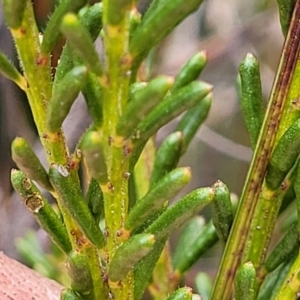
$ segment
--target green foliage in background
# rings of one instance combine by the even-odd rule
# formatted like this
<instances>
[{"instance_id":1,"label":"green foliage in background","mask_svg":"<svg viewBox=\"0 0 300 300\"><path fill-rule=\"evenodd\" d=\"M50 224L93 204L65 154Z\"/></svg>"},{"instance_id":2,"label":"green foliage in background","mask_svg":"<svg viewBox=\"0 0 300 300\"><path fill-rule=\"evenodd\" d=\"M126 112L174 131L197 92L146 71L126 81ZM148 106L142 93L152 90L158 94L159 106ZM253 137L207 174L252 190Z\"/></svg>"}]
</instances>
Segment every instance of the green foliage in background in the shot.
<instances>
[{"instance_id":1,"label":"green foliage in background","mask_svg":"<svg viewBox=\"0 0 300 300\"><path fill-rule=\"evenodd\" d=\"M163 75L153 78L145 71L144 60L155 47L184 19L201 5L202 0L154 0L143 16L138 12L135 0L106 0L91 5L88 0L67 0L58 2L42 35L37 28L31 0L2 0L7 25L14 40L20 62L21 73L11 64L4 54L0 54L0 72L15 83L26 93L41 142L47 156L48 168L44 168L28 142L23 137L16 137L12 144L12 156L19 169L11 171L11 182L25 205L61 252L66 261L68 280L62 279L67 288L61 293L61 299L114 300L141 299L147 288L153 299L201 299L190 287L180 287L186 273L197 260L220 240L225 250L214 285L208 274L200 273L195 277L195 286L202 299L257 299L295 299L300 288L300 256L298 250L300 223L297 218L271 253L267 251L282 203L290 203L296 198L298 212L300 208L300 170L298 164L300 150L299 69L300 1L278 1L283 32L286 36L284 48L267 109L263 105L258 60L249 52L241 64L238 79L242 110L249 133L254 154L238 207L232 203L227 185L218 180L209 187L200 187L184 196L171 206L170 201L191 179L190 167L177 167L180 158L186 151L195 134L208 115L212 99L212 86L198 79L206 64L206 54L202 51L190 58L174 78ZM72 153L67 147L62 125L80 91L84 96L92 121ZM31 263L51 278L63 277L61 269L55 271L31 235L17 245ZM154 148L154 137L158 130L181 114L181 119L173 132L167 136L158 149ZM63 36L66 41L56 70L52 70L50 63L51 51ZM172 256L167 243L170 233L186 223ZM197 214L208 205L212 207L212 219L206 222ZM40 188L48 191L56 199L56 205L50 205ZM94 43L99 36L102 40L103 57L97 53Z\"/></svg>"}]
</instances>

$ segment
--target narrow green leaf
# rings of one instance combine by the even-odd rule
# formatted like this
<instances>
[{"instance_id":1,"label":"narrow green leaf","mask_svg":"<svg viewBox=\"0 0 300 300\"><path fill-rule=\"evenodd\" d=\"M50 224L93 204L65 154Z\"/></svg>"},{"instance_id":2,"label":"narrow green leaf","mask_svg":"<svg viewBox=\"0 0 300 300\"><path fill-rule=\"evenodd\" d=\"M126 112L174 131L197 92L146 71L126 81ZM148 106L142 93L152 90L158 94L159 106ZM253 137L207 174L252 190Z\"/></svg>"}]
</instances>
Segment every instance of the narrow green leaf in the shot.
<instances>
[{"instance_id":1,"label":"narrow green leaf","mask_svg":"<svg viewBox=\"0 0 300 300\"><path fill-rule=\"evenodd\" d=\"M168 76L159 76L148 83L148 84L144 89L137 91L133 94L133 98L128 104L124 112L117 125L117 133L125 137L129 137L133 132L138 123L142 121L153 108L163 99L167 92L173 84L173 78Z\"/></svg>"},{"instance_id":2,"label":"narrow green leaf","mask_svg":"<svg viewBox=\"0 0 300 300\"><path fill-rule=\"evenodd\" d=\"M132 9L130 12L130 37L131 39L135 31L141 22L141 13L136 9Z\"/></svg>"},{"instance_id":3,"label":"narrow green leaf","mask_svg":"<svg viewBox=\"0 0 300 300\"><path fill-rule=\"evenodd\" d=\"M50 19L44 32L42 45L41 48L42 53L50 53L53 48L58 41L61 36L60 32L58 28L65 14L69 12L73 12L75 13L80 10L83 6L87 4L87 0L65 0L60 2L60 3L56 8Z\"/></svg>"},{"instance_id":4,"label":"narrow green leaf","mask_svg":"<svg viewBox=\"0 0 300 300\"><path fill-rule=\"evenodd\" d=\"M277 3L279 8L279 12L280 20L282 31L285 37L287 34L288 30L292 16L292 15L296 0L277 0Z\"/></svg>"},{"instance_id":5,"label":"narrow green leaf","mask_svg":"<svg viewBox=\"0 0 300 300\"><path fill-rule=\"evenodd\" d=\"M52 279L57 278L58 271L58 267L50 260L48 255L43 248L40 238L34 230L27 231L25 235L19 238L15 241L15 245L19 255L23 258L22 259L26 265L36 270L38 270L41 275ZM70 249L71 252L71 246Z\"/></svg>"},{"instance_id":6,"label":"narrow green leaf","mask_svg":"<svg viewBox=\"0 0 300 300\"><path fill-rule=\"evenodd\" d=\"M89 73L88 76L86 85L83 88L82 92L87 104L88 110L93 120L93 122L96 128L100 128L102 124L103 119L102 110L102 89L98 79L96 75L92 73Z\"/></svg>"},{"instance_id":7,"label":"narrow green leaf","mask_svg":"<svg viewBox=\"0 0 300 300\"><path fill-rule=\"evenodd\" d=\"M157 240L169 235L172 231L179 227L186 221L190 218L195 215L208 204L211 203L215 195L213 188L207 187L209 188L200 188L193 191L181 199L176 203L163 212L146 230L146 232L154 234Z\"/></svg>"},{"instance_id":8,"label":"narrow green leaf","mask_svg":"<svg viewBox=\"0 0 300 300\"><path fill-rule=\"evenodd\" d=\"M188 60L181 69L177 75L176 75L174 84L171 89L172 94L174 92L195 80L199 77L207 62L207 55L205 51L202 51L197 53Z\"/></svg>"},{"instance_id":9,"label":"narrow green leaf","mask_svg":"<svg viewBox=\"0 0 300 300\"><path fill-rule=\"evenodd\" d=\"M147 21L144 19L146 19L151 16L154 12L168 1L169 0L160 1L162 0L152 0L145 13L143 16L144 21Z\"/></svg>"},{"instance_id":10,"label":"narrow green leaf","mask_svg":"<svg viewBox=\"0 0 300 300\"><path fill-rule=\"evenodd\" d=\"M212 288L212 282L211 278L208 274L203 272L200 272L196 275L195 280L195 287L197 291L201 296L201 299L204 300L208 300L210 299L210 295Z\"/></svg>"},{"instance_id":11,"label":"narrow green leaf","mask_svg":"<svg viewBox=\"0 0 300 300\"><path fill-rule=\"evenodd\" d=\"M59 86L62 79L69 71L71 71L74 66L74 61L73 56L74 58L74 52L71 46L70 46L67 42L63 48L63 49L60 57L58 63L55 73L54 81L53 82L52 93L56 93L56 90Z\"/></svg>"},{"instance_id":12,"label":"narrow green leaf","mask_svg":"<svg viewBox=\"0 0 300 300\"><path fill-rule=\"evenodd\" d=\"M151 283L149 285L148 289L153 299L161 298L162 299L166 299L167 296L169 296L170 292L174 290L173 286L175 285L173 281L177 282L177 276L174 274L171 263L171 254L169 242L167 242L158 260L152 273Z\"/></svg>"},{"instance_id":13,"label":"narrow green leaf","mask_svg":"<svg viewBox=\"0 0 300 300\"><path fill-rule=\"evenodd\" d=\"M82 89L82 93L85 99L87 104L88 110L93 120L95 127L98 128L102 125L102 88L99 81L97 77L94 73L89 73L87 77L87 82ZM83 14L78 17L83 27L87 29L90 35L93 43L99 35L100 31L102 27L102 19L103 7L102 3L96 3L88 8ZM73 58L73 63L76 65L83 65L83 60L81 59L71 51ZM67 43L67 47L71 48L68 42Z\"/></svg>"},{"instance_id":14,"label":"narrow green leaf","mask_svg":"<svg viewBox=\"0 0 300 300\"><path fill-rule=\"evenodd\" d=\"M132 173L134 181L135 199L134 203L139 199L140 199L146 195L150 188L150 180L156 155L156 147L154 139L150 139L145 146L140 156L138 161L135 166L133 174Z\"/></svg>"},{"instance_id":15,"label":"narrow green leaf","mask_svg":"<svg viewBox=\"0 0 300 300\"><path fill-rule=\"evenodd\" d=\"M190 244L190 247L186 248L185 252L178 256L176 261L173 261L173 265L175 270L181 274L189 270L192 265L198 261L200 257L204 254L214 245L215 245L218 240L218 236L216 232L215 228L210 220L202 229L198 228L199 232L199 236Z\"/></svg>"},{"instance_id":16,"label":"narrow green leaf","mask_svg":"<svg viewBox=\"0 0 300 300\"><path fill-rule=\"evenodd\" d=\"M280 208L279 214L280 214L287 209L292 202L296 199L295 191L294 190L294 186L292 185L290 185L288 189L284 195L282 201Z\"/></svg>"},{"instance_id":17,"label":"narrow green leaf","mask_svg":"<svg viewBox=\"0 0 300 300\"><path fill-rule=\"evenodd\" d=\"M66 74L54 91L50 101L47 108L46 122L48 130L51 132L57 132L61 127L63 122L70 110L72 105L77 97L79 93L84 86L86 82L87 74L87 69L83 66L74 68Z\"/></svg>"},{"instance_id":18,"label":"narrow green leaf","mask_svg":"<svg viewBox=\"0 0 300 300\"><path fill-rule=\"evenodd\" d=\"M139 200L130 212L127 219L125 223L125 229L132 230L143 224L143 223L147 218L156 213L162 209L164 203L172 198L189 182L191 177L191 173L190 168L177 168L166 175L151 189L148 192L143 198Z\"/></svg>"},{"instance_id":19,"label":"narrow green leaf","mask_svg":"<svg viewBox=\"0 0 300 300\"><path fill-rule=\"evenodd\" d=\"M208 115L211 105L212 99L212 95L210 92L204 99L200 101L200 103L186 112L182 118L177 126L176 131L181 131L183 135L184 141L184 147L182 151L184 152L185 151L200 127L206 119Z\"/></svg>"},{"instance_id":20,"label":"narrow green leaf","mask_svg":"<svg viewBox=\"0 0 300 300\"><path fill-rule=\"evenodd\" d=\"M268 300L272 299L271 296L274 289L274 287L282 269L286 266L282 265L272 272L268 274L263 282L258 295L257 300Z\"/></svg>"},{"instance_id":21,"label":"narrow green leaf","mask_svg":"<svg viewBox=\"0 0 300 300\"><path fill-rule=\"evenodd\" d=\"M99 227L96 223L90 211L89 210L88 206L84 200L79 187L77 183L73 179L71 175L67 169L61 165L52 164L49 171L49 177L51 182L64 205L67 210L81 229L85 235L93 244L99 248L103 247L105 243L104 237Z\"/></svg>"},{"instance_id":22,"label":"narrow green leaf","mask_svg":"<svg viewBox=\"0 0 300 300\"><path fill-rule=\"evenodd\" d=\"M36 155L27 141L24 138L18 137L13 140L11 147L12 155L13 159L17 165L30 179L35 181L42 187L49 191L53 191L53 188L49 180L48 174L42 165L39 159Z\"/></svg>"},{"instance_id":23,"label":"narrow green leaf","mask_svg":"<svg viewBox=\"0 0 300 300\"><path fill-rule=\"evenodd\" d=\"M97 52L93 44L92 38L88 31L80 22L78 18L75 14L69 13L64 16L61 24L60 29L62 33L66 36L68 42L73 48L75 52L85 63L90 71L94 72L98 76L102 76L102 65Z\"/></svg>"},{"instance_id":24,"label":"narrow green leaf","mask_svg":"<svg viewBox=\"0 0 300 300\"><path fill-rule=\"evenodd\" d=\"M71 251L71 245L66 228L59 217L48 202L40 192L31 180L27 178L23 172L13 169L11 173L11 180L14 188L20 195L26 208L32 213L41 227L43 229L47 232L49 236L52 240L63 252L68 253Z\"/></svg>"},{"instance_id":25,"label":"narrow green leaf","mask_svg":"<svg viewBox=\"0 0 300 300\"><path fill-rule=\"evenodd\" d=\"M126 277L127 274L133 269L137 262L150 253L153 248L155 241L154 235L145 233L144 233L133 236L119 247L109 263L109 270L108 272L109 280L115 282L119 281Z\"/></svg>"},{"instance_id":26,"label":"narrow green leaf","mask_svg":"<svg viewBox=\"0 0 300 300\"><path fill-rule=\"evenodd\" d=\"M5 19L6 23L10 28L15 29L20 27L22 22L24 13L27 3L27 1L11 0L3 0L2 2Z\"/></svg>"},{"instance_id":27,"label":"narrow green leaf","mask_svg":"<svg viewBox=\"0 0 300 300\"><path fill-rule=\"evenodd\" d=\"M60 300L83 300L83 298L76 293L76 292L71 289L64 289L61 293Z\"/></svg>"},{"instance_id":28,"label":"narrow green leaf","mask_svg":"<svg viewBox=\"0 0 300 300\"><path fill-rule=\"evenodd\" d=\"M137 94L147 86L148 82L134 82L134 83L130 85L129 98L129 102L133 100L134 98L134 96L137 92Z\"/></svg>"},{"instance_id":29,"label":"narrow green leaf","mask_svg":"<svg viewBox=\"0 0 300 300\"><path fill-rule=\"evenodd\" d=\"M262 96L261 82L259 64L256 58L249 52L241 64L239 69L239 73L241 81L241 98L240 100L242 112L245 120L247 129L249 133L252 147L253 149L255 148L263 121L265 109L264 108Z\"/></svg>"},{"instance_id":30,"label":"narrow green leaf","mask_svg":"<svg viewBox=\"0 0 300 300\"><path fill-rule=\"evenodd\" d=\"M134 149L133 147L133 151L131 155L130 160L129 171L132 172L134 171L134 168L136 164L139 159L141 154L144 149L144 148L148 141L144 141L144 142L137 145L135 145Z\"/></svg>"},{"instance_id":31,"label":"narrow green leaf","mask_svg":"<svg viewBox=\"0 0 300 300\"><path fill-rule=\"evenodd\" d=\"M26 80L25 79L12 64L6 56L1 52L0 53L0 73L7 78L14 82L23 90L25 90L27 86Z\"/></svg>"},{"instance_id":32,"label":"narrow green leaf","mask_svg":"<svg viewBox=\"0 0 300 300\"><path fill-rule=\"evenodd\" d=\"M87 8L85 12L82 14L80 14L79 19L81 23L88 31L91 37L92 41L95 41L99 35L101 30L103 26L102 22L103 10L103 3L96 3L91 6Z\"/></svg>"},{"instance_id":33,"label":"narrow green leaf","mask_svg":"<svg viewBox=\"0 0 300 300\"><path fill-rule=\"evenodd\" d=\"M98 79L96 75L90 72L87 76L86 84L82 87L82 92L87 104L89 112L93 119L94 124L98 129L102 123L102 89ZM80 21L83 27L87 29L90 34L93 41L97 38L102 27L102 3L96 3L88 8L87 8L85 12L79 16ZM83 64L83 61L75 54L73 49L67 41L66 46L65 46L61 55L60 60L56 72L53 87L54 94L58 85L59 87L60 80L75 66L79 66Z\"/></svg>"},{"instance_id":34,"label":"narrow green leaf","mask_svg":"<svg viewBox=\"0 0 300 300\"><path fill-rule=\"evenodd\" d=\"M97 181L93 179L92 179L89 185L89 187L85 199L92 214L96 221L97 222L101 221L100 220L101 216L103 217L104 213L104 209L103 194L101 189Z\"/></svg>"},{"instance_id":35,"label":"narrow green leaf","mask_svg":"<svg viewBox=\"0 0 300 300\"><path fill-rule=\"evenodd\" d=\"M256 274L256 270L251 262L247 262L240 266L240 267L237 271L234 284L235 288L235 299L238 300L254 300L255 298L255 292L254 287Z\"/></svg>"},{"instance_id":36,"label":"narrow green leaf","mask_svg":"<svg viewBox=\"0 0 300 300\"><path fill-rule=\"evenodd\" d=\"M91 300L95 299L93 282L88 263L86 254L75 250L73 250L68 256L67 263L66 263L68 274L71 279L71 286L72 290L76 291L81 297L87 300Z\"/></svg>"},{"instance_id":37,"label":"narrow green leaf","mask_svg":"<svg viewBox=\"0 0 300 300\"><path fill-rule=\"evenodd\" d=\"M167 299L168 300L192 300L192 289L188 287L182 287L184 288L180 288L171 294Z\"/></svg>"},{"instance_id":38,"label":"narrow green leaf","mask_svg":"<svg viewBox=\"0 0 300 300\"><path fill-rule=\"evenodd\" d=\"M86 9L84 13L79 16L79 18L82 24L89 32L93 41L95 41L98 36L100 31L102 27L102 3L95 3L95 4ZM57 85L60 81L66 74L68 72L73 68L75 64L77 65L79 58L75 56L74 52L71 46L67 42L63 49L62 53L60 57L58 65L56 69L54 81L53 86L53 91L55 91ZM82 61L78 64L82 65ZM83 92L86 90L84 88Z\"/></svg>"},{"instance_id":39,"label":"narrow green leaf","mask_svg":"<svg viewBox=\"0 0 300 300\"><path fill-rule=\"evenodd\" d=\"M215 197L212 203L212 221L216 229L219 239L225 243L227 241L230 231L231 226L234 218L233 214L233 210L230 197L230 193L226 185L222 182L219 179L213 186L215 193Z\"/></svg>"},{"instance_id":40,"label":"narrow green leaf","mask_svg":"<svg viewBox=\"0 0 300 300\"><path fill-rule=\"evenodd\" d=\"M298 297L300 282L300 275L299 273L300 267L299 246L296 251L297 251L297 255L293 261L293 263L290 268L286 274L286 276L281 282L281 286L280 284L279 288L275 294L273 294L274 299L279 300L287 300L300 298Z\"/></svg>"},{"instance_id":41,"label":"narrow green leaf","mask_svg":"<svg viewBox=\"0 0 300 300\"><path fill-rule=\"evenodd\" d=\"M167 238L165 238L155 243L154 247L153 245L153 250L146 256L138 262L134 268L134 278L135 282L134 287L134 299L139 300L141 299L146 289L151 277L156 264L160 256L166 242Z\"/></svg>"},{"instance_id":42,"label":"narrow green leaf","mask_svg":"<svg viewBox=\"0 0 300 300\"><path fill-rule=\"evenodd\" d=\"M183 136L181 132L177 131L177 132L172 133L166 137L156 153L156 157L155 159L150 181L150 186L153 187L159 180L176 167L179 161L182 152L183 146Z\"/></svg>"},{"instance_id":43,"label":"narrow green leaf","mask_svg":"<svg viewBox=\"0 0 300 300\"><path fill-rule=\"evenodd\" d=\"M298 254L299 250L296 250L285 262L272 272L268 274L262 285L259 292L258 299L259 300L268 300L272 299L273 300L276 296L280 287L285 281L287 275L290 269L293 264L295 259Z\"/></svg>"},{"instance_id":44,"label":"narrow green leaf","mask_svg":"<svg viewBox=\"0 0 300 300\"><path fill-rule=\"evenodd\" d=\"M288 173L295 163L298 156L300 152L300 118L295 123L290 126L283 135L278 142L273 152L268 166L265 181L266 179L266 183L270 189L275 190L279 188L285 177Z\"/></svg>"},{"instance_id":45,"label":"narrow green leaf","mask_svg":"<svg viewBox=\"0 0 300 300\"><path fill-rule=\"evenodd\" d=\"M291 255L298 247L298 233L297 222L294 222L290 227L288 231L275 248L269 256L266 261L264 265L264 267L268 273L274 270L282 263L288 259Z\"/></svg>"},{"instance_id":46,"label":"narrow green leaf","mask_svg":"<svg viewBox=\"0 0 300 300\"><path fill-rule=\"evenodd\" d=\"M156 5L155 9L149 9L149 12L145 14L145 15L135 32L130 43L130 50L134 57L140 56L140 59L145 57L153 47L159 43L164 38L168 35L168 33L186 17L198 8L202 1L203 0L192 0L188 1L180 0L168 0L166 1L162 1Z\"/></svg>"},{"instance_id":47,"label":"narrow green leaf","mask_svg":"<svg viewBox=\"0 0 300 300\"><path fill-rule=\"evenodd\" d=\"M153 135L163 126L186 110L193 107L197 104L211 91L212 87L206 83L202 82L193 82L180 89L172 95L168 96L153 109L138 126L134 138L137 143L141 143L146 140Z\"/></svg>"},{"instance_id":48,"label":"narrow green leaf","mask_svg":"<svg viewBox=\"0 0 300 300\"><path fill-rule=\"evenodd\" d=\"M172 257L173 268L174 270L178 270L178 268L182 263L186 261L186 257L188 252L191 248L195 242L201 235L205 224L205 220L201 217L200 216L196 216L187 222L187 223L184 227L177 241L173 256Z\"/></svg>"},{"instance_id":49,"label":"narrow green leaf","mask_svg":"<svg viewBox=\"0 0 300 300\"><path fill-rule=\"evenodd\" d=\"M90 131L85 134L81 143L81 149L83 153L85 160L86 165L88 169L90 176L96 180L101 183L105 183L108 181L107 168L103 151L102 142L102 135L95 131Z\"/></svg>"}]
</instances>

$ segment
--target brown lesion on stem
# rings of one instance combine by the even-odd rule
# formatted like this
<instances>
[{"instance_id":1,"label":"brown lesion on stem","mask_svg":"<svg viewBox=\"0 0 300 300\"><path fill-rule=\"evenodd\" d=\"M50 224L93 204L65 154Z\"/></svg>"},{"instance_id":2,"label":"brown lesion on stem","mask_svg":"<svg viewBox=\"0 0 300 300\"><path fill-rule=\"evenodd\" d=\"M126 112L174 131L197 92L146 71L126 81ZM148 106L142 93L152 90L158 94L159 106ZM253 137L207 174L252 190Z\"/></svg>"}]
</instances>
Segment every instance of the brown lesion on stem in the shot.
<instances>
[{"instance_id":1,"label":"brown lesion on stem","mask_svg":"<svg viewBox=\"0 0 300 300\"><path fill-rule=\"evenodd\" d=\"M40 53L39 53L37 58L36 61L36 65L39 66L48 66L49 64L49 57L48 55L44 55Z\"/></svg>"},{"instance_id":2,"label":"brown lesion on stem","mask_svg":"<svg viewBox=\"0 0 300 300\"><path fill-rule=\"evenodd\" d=\"M85 246L89 245L89 243L85 237L79 229L73 228L72 230L71 228L70 234L74 239L75 243L78 247L79 249Z\"/></svg>"}]
</instances>

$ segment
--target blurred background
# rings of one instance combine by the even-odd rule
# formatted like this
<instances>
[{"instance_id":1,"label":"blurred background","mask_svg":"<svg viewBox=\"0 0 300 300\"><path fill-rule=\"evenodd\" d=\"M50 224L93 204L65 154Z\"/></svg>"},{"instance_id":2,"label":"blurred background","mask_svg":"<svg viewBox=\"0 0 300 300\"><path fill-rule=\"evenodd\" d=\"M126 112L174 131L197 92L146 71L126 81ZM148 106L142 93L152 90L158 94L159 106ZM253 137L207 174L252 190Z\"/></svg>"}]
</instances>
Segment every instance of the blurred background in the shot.
<instances>
[{"instance_id":1,"label":"blurred background","mask_svg":"<svg viewBox=\"0 0 300 300\"><path fill-rule=\"evenodd\" d=\"M236 81L239 65L248 51L252 52L260 61L263 92L265 100L267 100L279 59L283 38L280 27L276 1L271 0L242 1L238 0L205 0L200 9L181 24L177 28L157 49L153 74L162 74L175 75L183 64L197 51L207 50L208 64L200 78L214 86L213 94L214 98L209 117L182 159L179 165L192 167L193 180L183 193L197 187L210 185L219 178L226 183L233 194L240 195L250 159L252 154L249 138L241 115L236 86ZM23 136L35 145L35 149L41 158L45 158L39 143L26 98L16 86L0 76L0 219L0 250L11 257L21 259L14 242L30 229L38 230L38 226L23 206L11 186L9 177L11 168L15 166L11 160L10 147L11 141L17 136ZM74 106L70 115L64 124L69 145L72 148L80 135L88 125L89 121L83 101L79 99ZM2 12L0 9L0 49L17 65L15 52L10 35L5 26ZM55 4L55 0L34 1L38 23L42 30ZM191 273L201 270L209 271L211 275L215 274L220 252L218 247L200 262ZM169 124L158 133L157 144L172 130L175 124ZM146 8L150 1L140 1L139 6L141 12ZM54 65L60 46L53 54ZM44 234L39 232L38 236L44 239ZM172 240L171 247L176 241Z\"/></svg>"}]
</instances>

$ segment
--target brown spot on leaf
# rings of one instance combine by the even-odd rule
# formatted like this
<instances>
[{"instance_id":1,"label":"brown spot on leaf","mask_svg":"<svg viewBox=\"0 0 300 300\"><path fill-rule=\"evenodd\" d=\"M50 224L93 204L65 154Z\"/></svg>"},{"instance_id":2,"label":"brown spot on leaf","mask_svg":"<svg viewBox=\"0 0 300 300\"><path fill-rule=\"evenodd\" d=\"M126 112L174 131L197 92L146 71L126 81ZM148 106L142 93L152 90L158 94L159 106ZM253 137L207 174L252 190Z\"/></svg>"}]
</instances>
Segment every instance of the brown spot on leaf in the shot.
<instances>
[{"instance_id":1,"label":"brown spot on leaf","mask_svg":"<svg viewBox=\"0 0 300 300\"><path fill-rule=\"evenodd\" d=\"M29 211L31 211L33 213L38 213L39 211L44 205L42 198L38 195L31 195L27 197L25 201L25 204Z\"/></svg>"}]
</instances>

